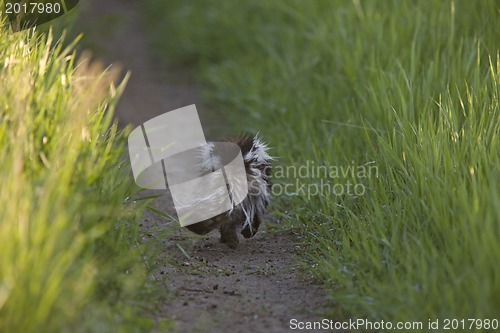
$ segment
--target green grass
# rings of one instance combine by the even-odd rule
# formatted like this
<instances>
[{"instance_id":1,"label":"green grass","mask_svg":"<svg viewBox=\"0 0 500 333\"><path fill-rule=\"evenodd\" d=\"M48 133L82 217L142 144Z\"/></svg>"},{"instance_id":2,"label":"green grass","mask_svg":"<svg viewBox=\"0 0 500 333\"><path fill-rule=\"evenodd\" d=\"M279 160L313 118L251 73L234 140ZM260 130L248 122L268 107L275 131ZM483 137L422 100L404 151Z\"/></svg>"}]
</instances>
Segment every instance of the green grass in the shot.
<instances>
[{"instance_id":1,"label":"green grass","mask_svg":"<svg viewBox=\"0 0 500 333\"><path fill-rule=\"evenodd\" d=\"M302 166L309 162L319 166L377 165L377 177L343 177L326 181L361 183L366 187L365 195L333 195L327 191L310 198L304 193L276 198L275 211L301 229L309 239L308 256L317 264L313 272L326 281L335 304L329 313L337 319L366 317L396 321L454 318L495 318L500 312L500 160L500 4L494 1L233 1L161 2L149 0L147 18L154 33L158 52L182 65L197 66L200 78L209 86L208 100L228 121L233 132L244 130L259 133L275 147L273 153L280 157L275 166ZM299 180L307 185L320 183L319 177L308 176ZM274 180L280 184L296 181L289 178Z\"/></svg>"},{"instance_id":2,"label":"green grass","mask_svg":"<svg viewBox=\"0 0 500 333\"><path fill-rule=\"evenodd\" d=\"M145 316L148 272L143 259L146 249L137 242L139 235L137 220L145 206L126 199L134 192L124 145L124 132L119 132L113 121L113 109L125 83L115 86L113 71L105 71L95 64L79 63L77 54L73 51L74 43L66 47L52 39L51 34L35 34L26 31L15 34L0 27L0 270L0 332L71 332L150 331L155 326L152 320Z\"/></svg>"}]
</instances>

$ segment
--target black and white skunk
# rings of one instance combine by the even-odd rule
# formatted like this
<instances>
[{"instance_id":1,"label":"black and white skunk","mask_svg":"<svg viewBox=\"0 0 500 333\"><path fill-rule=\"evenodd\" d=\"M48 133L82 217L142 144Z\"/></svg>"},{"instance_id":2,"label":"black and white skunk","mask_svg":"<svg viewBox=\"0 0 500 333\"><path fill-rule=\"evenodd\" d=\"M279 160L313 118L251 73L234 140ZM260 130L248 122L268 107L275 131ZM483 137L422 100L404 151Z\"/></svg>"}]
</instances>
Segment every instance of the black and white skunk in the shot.
<instances>
[{"instance_id":1,"label":"black and white skunk","mask_svg":"<svg viewBox=\"0 0 500 333\"><path fill-rule=\"evenodd\" d=\"M221 214L209 219L191 225L185 226L191 231L198 234L206 234L218 227L221 235L220 241L227 244L230 248L235 249L239 245L238 234L239 231L245 238L250 238L256 234L266 209L270 202L271 186L270 178L271 176L271 166L270 162L274 159L267 152L269 147L256 136L253 138L247 135L243 135L226 141L239 145L242 154L248 186L248 195L240 204L232 208L229 212ZM200 167L208 169L213 168L217 169L222 167L220 159L214 158L214 143L209 143L202 148Z\"/></svg>"}]
</instances>

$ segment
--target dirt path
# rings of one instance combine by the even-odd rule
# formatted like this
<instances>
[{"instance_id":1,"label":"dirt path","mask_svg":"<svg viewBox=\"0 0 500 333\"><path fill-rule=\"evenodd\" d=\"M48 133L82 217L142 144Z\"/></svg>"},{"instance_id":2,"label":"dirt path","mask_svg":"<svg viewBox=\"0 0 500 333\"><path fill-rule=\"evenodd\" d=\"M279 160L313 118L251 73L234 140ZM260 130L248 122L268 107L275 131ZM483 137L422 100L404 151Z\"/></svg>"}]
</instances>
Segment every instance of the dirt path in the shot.
<instances>
[{"instance_id":1,"label":"dirt path","mask_svg":"<svg viewBox=\"0 0 500 333\"><path fill-rule=\"evenodd\" d=\"M328 299L320 287L311 283L305 274L297 274L298 270L294 262L301 249L296 235L272 232L273 228L267 227L250 241L243 240L238 250L231 250L218 242L218 236L215 232L207 237L196 237L181 229L163 241L164 251L158 259L162 266L154 277L165 296L157 306L157 317L174 319L176 329L180 332L288 332L290 319L314 321L322 319L321 313ZM86 3L87 9L80 25L87 36L83 42L84 46L92 49L96 56L108 63L121 63L124 68L132 72L131 80L117 109L117 115L121 123L137 125L162 113L187 105L196 104L200 113L202 123L206 123L200 96L200 87L189 80L183 71L161 68L153 61L147 36L141 23L140 9L136 2L120 0L90 0ZM142 222L144 229L162 225L166 221L147 211ZM166 194L156 200L154 205L163 210L172 212L170 197ZM267 221L269 227L274 223Z\"/></svg>"}]
</instances>

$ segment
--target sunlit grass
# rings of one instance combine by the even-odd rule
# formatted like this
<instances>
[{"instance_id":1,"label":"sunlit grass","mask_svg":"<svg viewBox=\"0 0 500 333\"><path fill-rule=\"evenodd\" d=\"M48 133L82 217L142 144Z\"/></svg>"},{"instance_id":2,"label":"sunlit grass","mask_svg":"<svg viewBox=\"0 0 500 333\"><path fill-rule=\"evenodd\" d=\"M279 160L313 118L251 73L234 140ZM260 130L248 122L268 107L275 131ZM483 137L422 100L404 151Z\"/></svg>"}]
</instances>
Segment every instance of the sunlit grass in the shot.
<instances>
[{"instance_id":1,"label":"sunlit grass","mask_svg":"<svg viewBox=\"0 0 500 333\"><path fill-rule=\"evenodd\" d=\"M198 65L200 76L210 87L209 99L231 124L233 133L239 130L257 131L276 148L273 153L280 157L278 165L304 165L308 160L326 166L374 163L379 167L378 176L362 180L367 189L364 196L317 195L308 201L304 195L279 198L275 209L295 225L300 225L310 244L307 255L318 263L314 272L328 283L331 296L343 311L331 310L334 317L366 317L390 320L420 320L426 322L428 318L495 318L500 310L500 276L497 264L500 260L500 105L500 42L500 6L494 1L329 1L201 1L194 3L148 1L148 19L155 34L158 50L181 63ZM300 179L307 184L319 179Z\"/></svg>"},{"instance_id":2,"label":"sunlit grass","mask_svg":"<svg viewBox=\"0 0 500 333\"><path fill-rule=\"evenodd\" d=\"M144 250L138 243L138 224L136 220L141 214L143 206L126 202L133 189L126 160L124 145L124 133L118 131L113 121L113 109L125 83L115 86L116 74L113 70L106 70L73 52L74 44L64 47L62 42L54 42L50 34L36 34L26 31L14 34L0 27L0 332L70 332L150 331L153 322L142 314L144 306L138 298L147 276L143 258Z\"/></svg>"}]
</instances>

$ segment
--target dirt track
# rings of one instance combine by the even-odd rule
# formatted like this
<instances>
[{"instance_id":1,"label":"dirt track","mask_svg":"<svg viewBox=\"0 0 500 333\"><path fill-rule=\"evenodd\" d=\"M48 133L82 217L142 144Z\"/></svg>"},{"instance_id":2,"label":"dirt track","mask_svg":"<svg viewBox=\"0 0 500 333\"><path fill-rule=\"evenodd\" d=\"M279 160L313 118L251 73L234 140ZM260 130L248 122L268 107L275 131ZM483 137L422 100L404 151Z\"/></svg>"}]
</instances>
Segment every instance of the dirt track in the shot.
<instances>
[{"instance_id":1,"label":"dirt track","mask_svg":"<svg viewBox=\"0 0 500 333\"><path fill-rule=\"evenodd\" d=\"M164 251L158 261L166 264L153 276L158 283L158 288L172 297L162 297L163 301L154 307L158 309L157 316L174 319L176 328L180 332L289 332L289 319L314 321L322 319L321 313L328 300L320 286L312 284L305 273L297 274L298 270L295 264L296 255L301 253L301 247L296 245L298 236L288 233L274 233L271 228L264 228L256 237L247 241L243 239L238 250L231 250L218 242L218 236L215 232L207 237L193 238L192 234L180 229L172 236L164 240ZM200 87L188 79L185 71L162 68L152 58L147 35L141 23L140 9L137 3L120 0L90 0L84 4L88 7L80 25L86 35L83 45L92 49L95 56L110 64L119 63L133 74L116 112L121 123L137 125L167 111L191 104L196 104L203 124L210 124L201 102ZM166 221L147 211L141 224L145 228L161 225ZM153 204L163 210L172 212L169 195L165 194ZM272 221L267 221L267 225L273 225Z\"/></svg>"}]
</instances>

